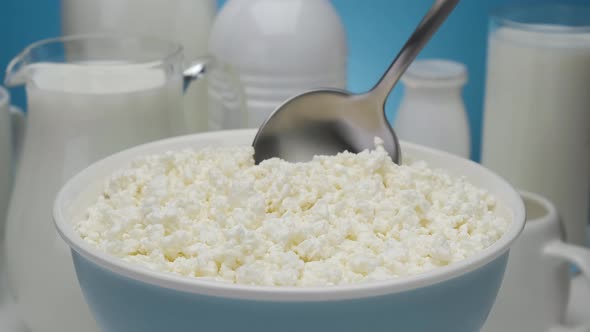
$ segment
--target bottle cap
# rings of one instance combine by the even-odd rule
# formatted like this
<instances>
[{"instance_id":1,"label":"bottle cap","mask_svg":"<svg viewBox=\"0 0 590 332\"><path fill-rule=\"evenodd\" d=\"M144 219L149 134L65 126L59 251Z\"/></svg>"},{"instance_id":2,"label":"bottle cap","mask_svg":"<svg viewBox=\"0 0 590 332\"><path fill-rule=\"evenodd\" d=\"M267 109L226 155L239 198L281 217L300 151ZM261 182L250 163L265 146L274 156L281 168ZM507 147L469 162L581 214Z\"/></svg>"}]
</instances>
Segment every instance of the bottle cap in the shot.
<instances>
[{"instance_id":1,"label":"bottle cap","mask_svg":"<svg viewBox=\"0 0 590 332\"><path fill-rule=\"evenodd\" d=\"M408 86L413 87L422 87L453 86L457 86L465 84L467 80L467 67L461 63L449 60L435 59L429 59L427 60L417 60L413 62L402 77L402 82Z\"/></svg>"}]
</instances>

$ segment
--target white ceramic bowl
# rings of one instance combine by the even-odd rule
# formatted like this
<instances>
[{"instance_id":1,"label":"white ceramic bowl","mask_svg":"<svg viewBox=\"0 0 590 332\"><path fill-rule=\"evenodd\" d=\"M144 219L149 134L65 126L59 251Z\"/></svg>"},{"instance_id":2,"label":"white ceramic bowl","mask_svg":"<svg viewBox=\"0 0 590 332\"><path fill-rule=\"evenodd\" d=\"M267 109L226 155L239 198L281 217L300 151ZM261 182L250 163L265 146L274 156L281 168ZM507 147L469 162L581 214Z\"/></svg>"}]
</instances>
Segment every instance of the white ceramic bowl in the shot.
<instances>
[{"instance_id":1,"label":"white ceramic bowl","mask_svg":"<svg viewBox=\"0 0 590 332\"><path fill-rule=\"evenodd\" d=\"M511 226L501 239L483 251L460 262L422 274L385 281L342 286L297 288L238 285L198 280L156 271L130 264L99 251L82 240L71 226L98 196L108 176L137 156L192 147L239 145L250 144L255 134L253 130L215 132L181 137L150 143L114 155L94 164L77 175L66 184L57 197L54 214L58 231L71 248L79 282L92 311L103 330L111 332L212 331L294 331L394 331L413 332L436 331L471 332L480 330L492 306L501 283L510 246L524 227L525 211L520 195L504 180L478 164L449 154L406 143L402 144L403 153L427 161L432 166L447 169L451 174L465 176L470 182L491 192L499 201L498 213L512 221Z\"/></svg>"}]
</instances>

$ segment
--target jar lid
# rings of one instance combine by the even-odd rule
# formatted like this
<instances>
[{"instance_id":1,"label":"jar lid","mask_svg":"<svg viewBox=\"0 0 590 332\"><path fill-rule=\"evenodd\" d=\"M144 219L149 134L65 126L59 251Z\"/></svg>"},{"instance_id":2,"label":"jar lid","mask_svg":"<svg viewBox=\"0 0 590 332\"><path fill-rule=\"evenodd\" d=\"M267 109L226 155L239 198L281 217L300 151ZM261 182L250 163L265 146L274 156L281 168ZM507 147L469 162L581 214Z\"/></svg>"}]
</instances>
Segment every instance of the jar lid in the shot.
<instances>
[{"instance_id":1,"label":"jar lid","mask_svg":"<svg viewBox=\"0 0 590 332\"><path fill-rule=\"evenodd\" d=\"M403 83L411 87L424 86L456 86L465 84L467 80L467 67L461 63L449 60L435 59L429 59L427 60L417 60L413 62L402 77L401 79Z\"/></svg>"}]
</instances>

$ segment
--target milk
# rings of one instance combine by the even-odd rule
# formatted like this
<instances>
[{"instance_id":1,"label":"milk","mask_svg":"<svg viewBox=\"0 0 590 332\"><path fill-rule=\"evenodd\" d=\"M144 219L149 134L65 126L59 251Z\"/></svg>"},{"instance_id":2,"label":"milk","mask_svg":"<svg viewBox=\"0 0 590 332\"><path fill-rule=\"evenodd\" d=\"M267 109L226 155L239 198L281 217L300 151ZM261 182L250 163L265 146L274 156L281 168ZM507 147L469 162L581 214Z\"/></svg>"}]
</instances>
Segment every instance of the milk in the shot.
<instances>
[{"instance_id":1,"label":"milk","mask_svg":"<svg viewBox=\"0 0 590 332\"><path fill-rule=\"evenodd\" d=\"M131 146L171 136L176 115L181 112L181 83L179 77L175 79L166 78L163 72L138 65L40 64L31 66L31 78L26 87L29 107L27 132L8 218L6 249L10 284L15 296L19 311L32 331L60 332L65 331L98 331L80 292L73 268L69 251L54 229L52 219L52 206L56 193L70 177L96 160Z\"/></svg>"},{"instance_id":2,"label":"milk","mask_svg":"<svg viewBox=\"0 0 590 332\"><path fill-rule=\"evenodd\" d=\"M574 32L570 29L563 27L540 26L533 31L518 30L510 28L501 28L492 33L489 43L487 83L483 140L482 163L502 175L518 188L545 195L555 203L565 223L568 240L578 244L584 244L585 229L589 219L590 181L590 30Z\"/></svg>"},{"instance_id":3,"label":"milk","mask_svg":"<svg viewBox=\"0 0 590 332\"><path fill-rule=\"evenodd\" d=\"M62 0L62 18L63 32L67 35L97 33L111 33L117 35L144 35L177 42L183 45L185 57L188 61L192 61L198 57L206 55L210 28L214 19L217 3L213 0L66 0ZM184 107L187 132L203 131L207 129L207 88L205 82L197 82L190 85L184 99Z\"/></svg>"}]
</instances>

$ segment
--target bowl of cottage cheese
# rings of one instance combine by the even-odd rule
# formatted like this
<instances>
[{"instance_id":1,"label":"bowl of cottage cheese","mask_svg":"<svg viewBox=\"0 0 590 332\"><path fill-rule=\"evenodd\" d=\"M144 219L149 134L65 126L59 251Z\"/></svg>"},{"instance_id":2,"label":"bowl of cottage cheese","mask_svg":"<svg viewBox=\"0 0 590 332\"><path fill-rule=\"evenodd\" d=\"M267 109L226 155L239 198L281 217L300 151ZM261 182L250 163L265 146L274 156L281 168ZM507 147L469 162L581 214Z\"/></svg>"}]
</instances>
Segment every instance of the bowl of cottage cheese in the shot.
<instances>
[{"instance_id":1,"label":"bowl of cottage cheese","mask_svg":"<svg viewBox=\"0 0 590 332\"><path fill-rule=\"evenodd\" d=\"M501 178L476 163L424 147L403 142L404 160L400 166L393 163L376 137L375 148L357 154L344 152L334 156L317 156L309 162L293 163L274 158L256 165L253 160L253 129L197 134L150 143L113 155L85 169L66 184L56 199L54 217L59 234L70 247L77 276L86 299L100 326L106 331L225 331L236 330L269 331L444 331L476 331L482 327L500 286L510 247L524 226L524 208L518 193Z\"/></svg>"}]
</instances>

